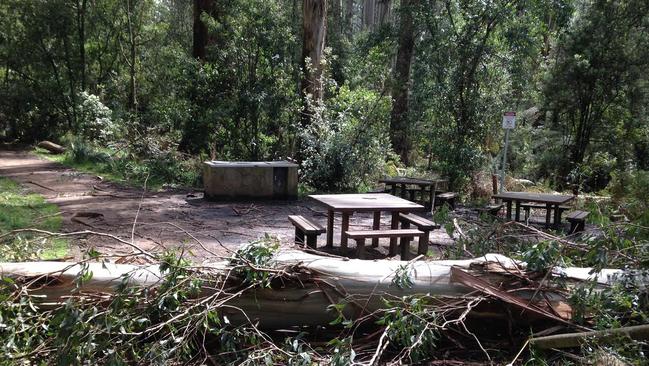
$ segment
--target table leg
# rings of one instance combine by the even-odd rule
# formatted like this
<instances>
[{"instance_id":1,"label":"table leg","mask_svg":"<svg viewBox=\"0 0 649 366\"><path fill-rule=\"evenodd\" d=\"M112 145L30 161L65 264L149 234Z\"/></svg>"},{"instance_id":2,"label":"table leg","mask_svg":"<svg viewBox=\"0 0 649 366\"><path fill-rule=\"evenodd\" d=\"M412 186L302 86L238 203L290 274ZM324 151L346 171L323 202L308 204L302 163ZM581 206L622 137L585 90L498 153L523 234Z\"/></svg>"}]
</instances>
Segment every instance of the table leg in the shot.
<instances>
[{"instance_id":1,"label":"table leg","mask_svg":"<svg viewBox=\"0 0 649 366\"><path fill-rule=\"evenodd\" d=\"M346 249L347 247L348 239L346 233L348 231L349 227L349 220L350 216L354 213L348 212L343 212L342 214L341 235L341 250Z\"/></svg>"},{"instance_id":2,"label":"table leg","mask_svg":"<svg viewBox=\"0 0 649 366\"><path fill-rule=\"evenodd\" d=\"M356 252L358 260L359 259L363 259L364 255L365 238L360 238L358 239L356 239L356 243L357 247Z\"/></svg>"},{"instance_id":3,"label":"table leg","mask_svg":"<svg viewBox=\"0 0 649 366\"><path fill-rule=\"evenodd\" d=\"M391 229L396 230L399 228L399 212L392 212L391 215ZM397 251L397 244L398 238L390 238L390 242L389 255L392 256L396 255Z\"/></svg>"},{"instance_id":4,"label":"table leg","mask_svg":"<svg viewBox=\"0 0 649 366\"><path fill-rule=\"evenodd\" d=\"M401 191L400 194L401 198L406 199L406 184L401 184L400 189L401 187Z\"/></svg>"},{"instance_id":5,"label":"table leg","mask_svg":"<svg viewBox=\"0 0 649 366\"><path fill-rule=\"evenodd\" d=\"M390 191L391 195L395 195L396 197L396 184L391 184L390 187Z\"/></svg>"},{"instance_id":6,"label":"table leg","mask_svg":"<svg viewBox=\"0 0 649 366\"><path fill-rule=\"evenodd\" d=\"M435 208L435 202L437 187L437 182L435 182L430 188L430 206L431 213L433 213Z\"/></svg>"},{"instance_id":7,"label":"table leg","mask_svg":"<svg viewBox=\"0 0 649 366\"><path fill-rule=\"evenodd\" d=\"M333 247L333 240L334 220L334 211L330 210L328 211L327 222L327 238L326 247L331 248Z\"/></svg>"},{"instance_id":8,"label":"table leg","mask_svg":"<svg viewBox=\"0 0 649 366\"><path fill-rule=\"evenodd\" d=\"M420 193L420 200L419 202L423 205L425 205L425 198L426 186L421 186Z\"/></svg>"},{"instance_id":9,"label":"table leg","mask_svg":"<svg viewBox=\"0 0 649 366\"><path fill-rule=\"evenodd\" d=\"M554 206L554 225L556 229L560 228L561 222L561 212L558 204Z\"/></svg>"},{"instance_id":10,"label":"table leg","mask_svg":"<svg viewBox=\"0 0 649 366\"><path fill-rule=\"evenodd\" d=\"M515 221L519 222L520 220L520 201L516 201L515 204L516 204L515 211Z\"/></svg>"},{"instance_id":11,"label":"table leg","mask_svg":"<svg viewBox=\"0 0 649 366\"><path fill-rule=\"evenodd\" d=\"M507 204L506 211L506 217L507 221L511 221L512 219L512 201L510 200L505 203Z\"/></svg>"},{"instance_id":12,"label":"table leg","mask_svg":"<svg viewBox=\"0 0 649 366\"><path fill-rule=\"evenodd\" d=\"M373 221L373 230L378 230L380 229L380 225L381 213L380 211L376 211L374 212ZM379 238L373 238L372 241L372 247L378 247L379 242Z\"/></svg>"},{"instance_id":13,"label":"table leg","mask_svg":"<svg viewBox=\"0 0 649 366\"><path fill-rule=\"evenodd\" d=\"M547 203L546 206L546 223L545 227L548 228L550 228L551 223L552 205L549 203Z\"/></svg>"}]
</instances>

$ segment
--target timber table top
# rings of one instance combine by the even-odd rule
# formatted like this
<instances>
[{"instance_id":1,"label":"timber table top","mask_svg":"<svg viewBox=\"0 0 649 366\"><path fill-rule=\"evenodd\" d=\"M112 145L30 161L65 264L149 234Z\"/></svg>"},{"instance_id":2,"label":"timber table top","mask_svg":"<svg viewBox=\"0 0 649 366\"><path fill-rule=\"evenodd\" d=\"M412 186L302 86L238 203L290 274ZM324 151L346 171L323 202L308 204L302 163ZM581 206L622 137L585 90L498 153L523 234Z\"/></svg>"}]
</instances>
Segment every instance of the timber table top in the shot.
<instances>
[{"instance_id":1,"label":"timber table top","mask_svg":"<svg viewBox=\"0 0 649 366\"><path fill-rule=\"evenodd\" d=\"M492 198L508 201L514 200L515 201L522 201L543 203L558 204L563 204L572 200L576 197L572 195L549 194L541 193L519 192L504 192L498 194L492 195Z\"/></svg>"},{"instance_id":2,"label":"timber table top","mask_svg":"<svg viewBox=\"0 0 649 366\"><path fill-rule=\"evenodd\" d=\"M425 210L424 206L415 203L386 193L371 193L367 194L338 194L316 195L309 195L310 198L322 204L333 211L344 212L372 212L381 211L402 212L421 211Z\"/></svg>"}]
</instances>

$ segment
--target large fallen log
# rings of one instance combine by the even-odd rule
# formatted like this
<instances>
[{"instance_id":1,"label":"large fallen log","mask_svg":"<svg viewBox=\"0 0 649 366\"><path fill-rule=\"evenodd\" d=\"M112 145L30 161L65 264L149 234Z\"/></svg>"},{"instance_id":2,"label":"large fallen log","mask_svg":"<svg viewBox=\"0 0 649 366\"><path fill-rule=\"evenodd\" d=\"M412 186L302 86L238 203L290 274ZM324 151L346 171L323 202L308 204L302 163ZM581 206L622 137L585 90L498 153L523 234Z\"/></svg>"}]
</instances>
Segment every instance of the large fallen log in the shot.
<instances>
[{"instance_id":1,"label":"large fallen log","mask_svg":"<svg viewBox=\"0 0 649 366\"><path fill-rule=\"evenodd\" d=\"M45 140L38 143L37 146L46 150L53 154L60 154L65 153L66 149L66 148L60 145L54 143L50 141Z\"/></svg>"},{"instance_id":2,"label":"large fallen log","mask_svg":"<svg viewBox=\"0 0 649 366\"><path fill-rule=\"evenodd\" d=\"M429 295L446 299L474 298L488 296L498 298L498 292L485 293L454 279L452 275L454 268L469 271L484 278L491 276L507 276L513 273L522 273L523 264L501 255L491 254L479 258L467 260L418 261L410 262L383 260L373 261L319 256L294 250L285 250L277 253L271 262L271 267L283 271L299 272L300 276L269 288L256 287L240 293L227 301L227 307L221 311L233 322L242 323L252 319L262 327L276 329L281 327L326 325L338 315L329 309L332 304L346 304L343 311L346 317L355 319L385 307L385 299L396 299L409 295ZM159 284L164 275L157 265L136 266L123 264L99 263L89 263L84 266L75 263L55 262L23 262L19 263L0 263L0 273L4 276L19 280L24 283L35 281L30 288L30 294L38 295L43 305L58 303L62 301L74 291L78 293L112 293L126 278L129 285L151 287ZM229 261L201 265L196 269L216 278L229 276L233 267ZM593 277L587 269L573 269L568 268L554 270L561 276L584 280ZM599 281L605 283L612 280L611 275L619 274L619 270L609 270L594 277ZM92 277L81 284L78 290L75 280L81 270L93 273ZM396 275L409 277L410 286L400 286L394 281ZM560 294L551 291L544 294L544 298L559 301L565 300ZM531 298L534 291L523 291L516 294L522 298ZM214 287L205 286L203 296L215 292ZM534 315L544 317L543 311L535 308ZM548 312L546 320L557 320L556 316ZM512 299L502 299L511 303Z\"/></svg>"}]
</instances>

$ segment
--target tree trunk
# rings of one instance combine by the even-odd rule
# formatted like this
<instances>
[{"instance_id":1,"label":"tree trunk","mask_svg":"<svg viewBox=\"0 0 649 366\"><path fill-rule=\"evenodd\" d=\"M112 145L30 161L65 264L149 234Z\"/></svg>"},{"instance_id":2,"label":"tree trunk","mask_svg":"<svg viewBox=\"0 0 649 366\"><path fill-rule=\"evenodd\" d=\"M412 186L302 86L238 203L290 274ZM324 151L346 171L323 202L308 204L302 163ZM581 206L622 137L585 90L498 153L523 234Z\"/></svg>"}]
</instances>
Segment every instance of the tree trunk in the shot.
<instances>
[{"instance_id":1,"label":"tree trunk","mask_svg":"<svg viewBox=\"0 0 649 366\"><path fill-rule=\"evenodd\" d=\"M377 7L377 25L381 26L389 22L391 17L391 10L392 0L378 0Z\"/></svg>"},{"instance_id":2,"label":"tree trunk","mask_svg":"<svg viewBox=\"0 0 649 366\"><path fill-rule=\"evenodd\" d=\"M86 42L85 31L85 17L87 6L87 0L82 0L79 2L77 2L77 21L79 56L79 64L81 77L80 78L81 90L85 91L87 82L86 69L85 40Z\"/></svg>"},{"instance_id":3,"label":"tree trunk","mask_svg":"<svg viewBox=\"0 0 649 366\"><path fill-rule=\"evenodd\" d=\"M345 29L345 34L349 40L353 35L353 18L354 0L345 0L345 14L344 19L345 23L344 27Z\"/></svg>"},{"instance_id":4,"label":"tree trunk","mask_svg":"<svg viewBox=\"0 0 649 366\"><path fill-rule=\"evenodd\" d=\"M364 0L363 6L362 29L371 29L375 23L375 19L376 1L378 0Z\"/></svg>"},{"instance_id":5,"label":"tree trunk","mask_svg":"<svg viewBox=\"0 0 649 366\"><path fill-rule=\"evenodd\" d=\"M129 43L129 80L128 103L129 110L134 113L137 109L137 94L136 90L137 54L136 36L133 21L133 13L134 11L131 0L126 0L127 12L127 19Z\"/></svg>"},{"instance_id":6,"label":"tree trunk","mask_svg":"<svg viewBox=\"0 0 649 366\"><path fill-rule=\"evenodd\" d=\"M208 29L206 24L201 19L202 14L204 13L212 15L214 4L214 0L194 0L193 13L193 43L192 54L194 58L201 60L205 60L206 54L206 49L209 39Z\"/></svg>"},{"instance_id":7,"label":"tree trunk","mask_svg":"<svg viewBox=\"0 0 649 366\"><path fill-rule=\"evenodd\" d=\"M321 63L325 45L326 27L326 18L327 0L304 0L303 5L303 45L302 52L303 76L301 90L304 95L310 94L314 100L321 100L323 95L323 88L321 79L323 68Z\"/></svg>"},{"instance_id":8,"label":"tree trunk","mask_svg":"<svg viewBox=\"0 0 649 366\"><path fill-rule=\"evenodd\" d=\"M428 294L438 298L442 305L445 300L487 295L514 304L523 302L529 305L529 300L535 291L507 293L498 290L496 286L485 284L487 280L501 283L511 276L501 276L511 270L518 273L525 268L504 256L492 253L480 258L462 260L418 261L410 263L403 261L383 260L375 261L324 257L293 250L284 250L275 254L270 266L277 270L287 269L289 274L293 269L299 273L299 281L284 280L282 287L252 289L227 301L228 308L221 309L233 323L245 323L246 319L239 309L253 321L259 321L259 327L277 329L291 326L328 325L338 314L329 310L331 304L347 303L343 311L348 319L356 319L377 310L387 308L383 298L400 298L404 296ZM154 287L159 285L164 274L159 271L159 264L141 266L109 263L88 263L87 271L93 272L92 278L83 282L78 290L76 278L83 268L78 264L62 262L24 262L20 263L0 263L0 272L3 276L26 282L47 275L47 281L36 281L28 293L41 296L32 298L42 304L56 305L65 302L67 297L75 294L114 293L128 273L128 286ZM567 283L594 278L600 283L609 285L616 274L622 278L623 271L606 269L592 276L588 268L561 268ZM230 272L231 267L227 261L215 263L207 263L195 268L208 281L227 274L233 289L241 280ZM548 299L553 304L566 301L563 295L550 290L536 297L544 302ZM403 267L407 267L407 275L412 285L401 287L395 284L396 273ZM538 316L561 321L556 315L537 311L526 313L527 317ZM203 289L201 296L214 295L214 287L208 284ZM470 275L471 271L478 271L480 278Z\"/></svg>"},{"instance_id":9,"label":"tree trunk","mask_svg":"<svg viewBox=\"0 0 649 366\"><path fill-rule=\"evenodd\" d=\"M412 8L418 0L403 0L401 4L399 34L399 42L396 63L394 71L392 93L393 103L391 115L390 130L391 141L393 149L400 157L404 164L409 164L410 141L409 135L410 131L410 125L408 111L408 105L411 62L414 51L414 29Z\"/></svg>"}]
</instances>

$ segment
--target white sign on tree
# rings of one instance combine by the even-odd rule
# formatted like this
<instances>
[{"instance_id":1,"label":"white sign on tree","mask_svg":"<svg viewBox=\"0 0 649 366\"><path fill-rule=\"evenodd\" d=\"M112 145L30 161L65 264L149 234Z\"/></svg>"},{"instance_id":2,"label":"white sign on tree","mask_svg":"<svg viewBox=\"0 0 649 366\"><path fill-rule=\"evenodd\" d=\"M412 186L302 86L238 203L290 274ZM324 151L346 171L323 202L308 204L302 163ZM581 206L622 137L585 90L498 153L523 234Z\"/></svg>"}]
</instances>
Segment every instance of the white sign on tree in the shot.
<instances>
[{"instance_id":1,"label":"white sign on tree","mask_svg":"<svg viewBox=\"0 0 649 366\"><path fill-rule=\"evenodd\" d=\"M516 116L516 112L510 112L512 111L508 112L505 112L503 116L502 127L502 128L507 129L514 129L515 127Z\"/></svg>"}]
</instances>

